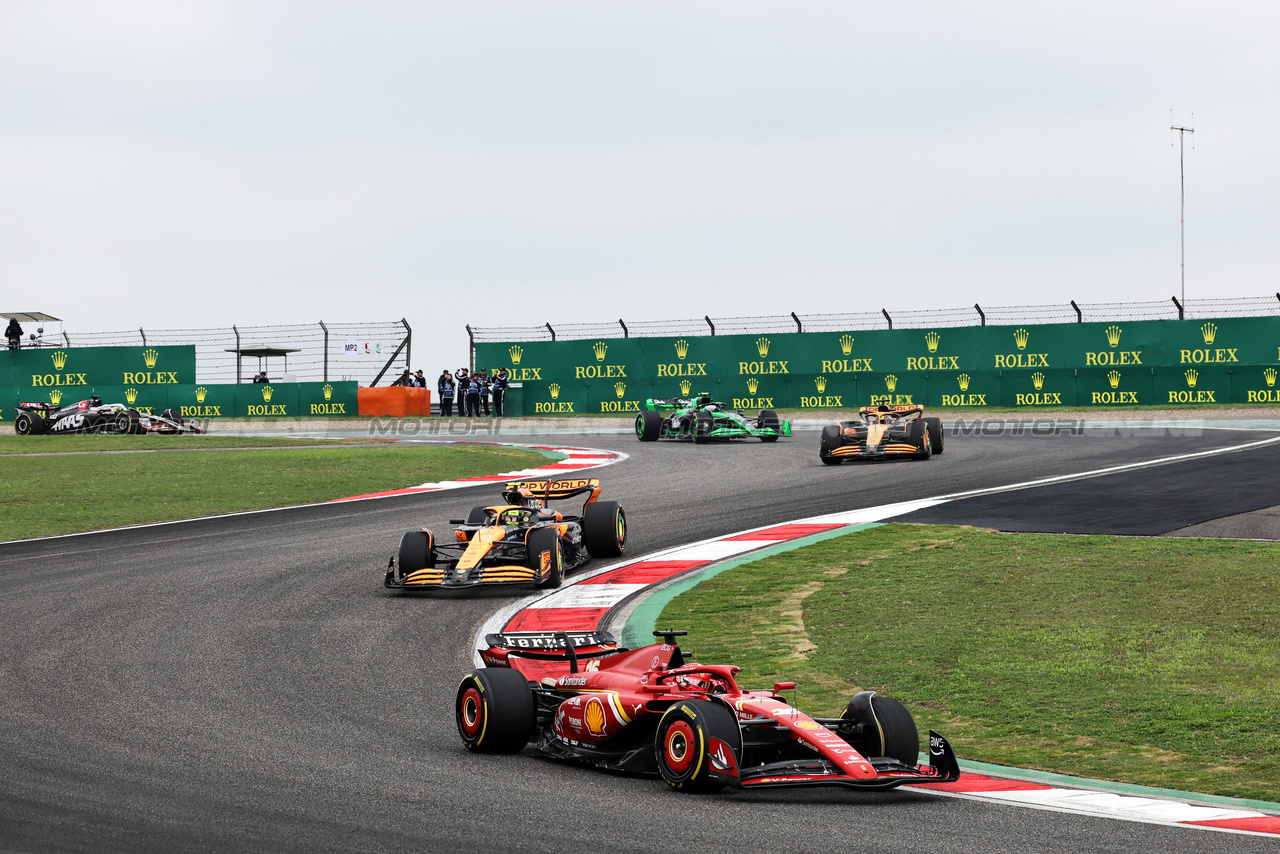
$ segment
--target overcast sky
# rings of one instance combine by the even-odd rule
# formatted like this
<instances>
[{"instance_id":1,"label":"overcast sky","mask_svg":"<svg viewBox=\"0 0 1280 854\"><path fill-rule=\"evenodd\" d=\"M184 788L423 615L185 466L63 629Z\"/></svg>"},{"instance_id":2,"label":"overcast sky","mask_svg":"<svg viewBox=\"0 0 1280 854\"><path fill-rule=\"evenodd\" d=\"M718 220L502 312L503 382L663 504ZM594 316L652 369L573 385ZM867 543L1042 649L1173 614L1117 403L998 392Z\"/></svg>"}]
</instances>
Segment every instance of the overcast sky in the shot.
<instances>
[{"instance_id":1,"label":"overcast sky","mask_svg":"<svg viewBox=\"0 0 1280 854\"><path fill-rule=\"evenodd\" d=\"M0 0L0 310L41 310L65 319L68 332L408 318L427 374L465 359L464 326L944 307L1168 299L1179 292L1179 152L1169 124L1195 124L1194 150L1187 146L1187 297L1258 296L1280 291L1280 4L1261 2L722 2L285 2Z\"/></svg>"}]
</instances>

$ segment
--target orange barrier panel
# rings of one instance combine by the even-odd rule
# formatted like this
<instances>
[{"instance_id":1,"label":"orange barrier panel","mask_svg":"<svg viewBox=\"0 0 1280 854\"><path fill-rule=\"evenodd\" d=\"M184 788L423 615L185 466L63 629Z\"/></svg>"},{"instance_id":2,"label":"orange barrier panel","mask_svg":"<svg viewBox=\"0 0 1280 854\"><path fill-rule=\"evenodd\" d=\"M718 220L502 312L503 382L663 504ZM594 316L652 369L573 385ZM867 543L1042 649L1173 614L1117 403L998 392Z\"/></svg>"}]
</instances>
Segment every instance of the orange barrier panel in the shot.
<instances>
[{"instance_id":1,"label":"orange barrier panel","mask_svg":"<svg viewBox=\"0 0 1280 854\"><path fill-rule=\"evenodd\" d=\"M402 387L388 387L384 388L357 388L358 411L360 415L397 416L397 417L431 415L431 390L424 388Z\"/></svg>"}]
</instances>

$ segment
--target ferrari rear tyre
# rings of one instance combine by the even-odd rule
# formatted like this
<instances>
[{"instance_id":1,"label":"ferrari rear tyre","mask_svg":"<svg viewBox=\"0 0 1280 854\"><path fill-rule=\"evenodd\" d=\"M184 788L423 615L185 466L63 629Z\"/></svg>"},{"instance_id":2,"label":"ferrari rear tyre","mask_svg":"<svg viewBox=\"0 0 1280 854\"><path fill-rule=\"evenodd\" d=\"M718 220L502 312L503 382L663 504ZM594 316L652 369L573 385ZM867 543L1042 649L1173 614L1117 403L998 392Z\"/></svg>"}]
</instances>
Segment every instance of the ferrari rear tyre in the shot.
<instances>
[{"instance_id":1,"label":"ferrari rear tyre","mask_svg":"<svg viewBox=\"0 0 1280 854\"><path fill-rule=\"evenodd\" d=\"M931 441L932 453L937 454L943 454L944 432L941 420L935 417L927 417L923 419L927 426Z\"/></svg>"},{"instance_id":2,"label":"ferrari rear tyre","mask_svg":"<svg viewBox=\"0 0 1280 854\"><path fill-rule=\"evenodd\" d=\"M479 753L514 753L520 751L528 742L536 727L536 703L525 676L517 670L505 668L472 670L463 678L456 695L456 723L464 744L469 750Z\"/></svg>"},{"instance_id":3,"label":"ferrari rear tyre","mask_svg":"<svg viewBox=\"0 0 1280 854\"><path fill-rule=\"evenodd\" d=\"M663 416L658 412L646 410L641 412L637 417L635 425L638 440L645 442L656 441L659 437L663 420Z\"/></svg>"},{"instance_id":4,"label":"ferrari rear tyre","mask_svg":"<svg viewBox=\"0 0 1280 854\"><path fill-rule=\"evenodd\" d=\"M27 412L23 411L18 413L14 420L14 428L17 435L25 436L38 434L40 432L38 424L32 415Z\"/></svg>"},{"instance_id":5,"label":"ferrari rear tyre","mask_svg":"<svg viewBox=\"0 0 1280 854\"><path fill-rule=\"evenodd\" d=\"M831 455L834 450L840 447L840 437L841 429L839 425L827 425L823 427L820 442L820 460L827 465L840 465L843 461L841 457Z\"/></svg>"},{"instance_id":6,"label":"ferrari rear tyre","mask_svg":"<svg viewBox=\"0 0 1280 854\"><path fill-rule=\"evenodd\" d=\"M413 572L435 566L435 557L433 536L428 530L406 532L401 539L398 553L397 564L402 576L406 576Z\"/></svg>"},{"instance_id":7,"label":"ferrari rear tyre","mask_svg":"<svg viewBox=\"0 0 1280 854\"><path fill-rule=\"evenodd\" d=\"M918 420L908 423L907 432L907 439L919 448L919 452L913 455L914 459L927 460L932 454L930 436L927 426L923 421Z\"/></svg>"},{"instance_id":8,"label":"ferrari rear tyre","mask_svg":"<svg viewBox=\"0 0 1280 854\"><path fill-rule=\"evenodd\" d=\"M781 429L781 421L775 411L770 409L766 409L760 411L759 420L759 427L767 429L771 429L775 431L772 435L767 435L761 436L762 443L776 442Z\"/></svg>"},{"instance_id":9,"label":"ferrari rear tyre","mask_svg":"<svg viewBox=\"0 0 1280 854\"><path fill-rule=\"evenodd\" d=\"M916 765L919 760L919 741L918 730L911 714L902 703L892 698L867 691L855 695L849 702L843 718L863 723L864 733L863 737L851 739L851 744L865 757L886 756L908 765Z\"/></svg>"},{"instance_id":10,"label":"ferrari rear tyre","mask_svg":"<svg viewBox=\"0 0 1280 854\"><path fill-rule=\"evenodd\" d=\"M586 507L583 519L583 540L590 554L594 557L616 557L624 554L626 538L626 524L625 513L619 503L610 501L596 501Z\"/></svg>"},{"instance_id":11,"label":"ferrari rear tyre","mask_svg":"<svg viewBox=\"0 0 1280 854\"><path fill-rule=\"evenodd\" d=\"M527 536L528 565L536 571L536 586L540 588L558 588L563 580L563 553L558 528L534 528Z\"/></svg>"},{"instance_id":12,"label":"ferrari rear tyre","mask_svg":"<svg viewBox=\"0 0 1280 854\"><path fill-rule=\"evenodd\" d=\"M714 418L710 413L699 411L696 415L694 434L695 443L708 443L711 439L711 433L714 429Z\"/></svg>"},{"instance_id":13,"label":"ferrari rear tyre","mask_svg":"<svg viewBox=\"0 0 1280 854\"><path fill-rule=\"evenodd\" d=\"M655 756L659 772L666 783L674 789L688 792L707 793L719 791L726 784L714 779L713 755L716 749L711 741L716 738L727 746L736 767L740 762L741 740L739 727L733 713L719 703L702 700L690 700L677 703L664 713L658 724L655 737Z\"/></svg>"}]
</instances>

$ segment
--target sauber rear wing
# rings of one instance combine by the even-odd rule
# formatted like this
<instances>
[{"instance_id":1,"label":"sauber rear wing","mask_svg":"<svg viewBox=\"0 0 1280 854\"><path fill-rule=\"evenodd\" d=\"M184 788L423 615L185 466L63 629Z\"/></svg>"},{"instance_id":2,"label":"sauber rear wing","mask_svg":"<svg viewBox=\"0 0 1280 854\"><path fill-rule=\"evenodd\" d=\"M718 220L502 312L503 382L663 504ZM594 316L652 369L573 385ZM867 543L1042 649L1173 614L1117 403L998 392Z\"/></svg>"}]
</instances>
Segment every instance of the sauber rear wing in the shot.
<instances>
[{"instance_id":1,"label":"sauber rear wing","mask_svg":"<svg viewBox=\"0 0 1280 854\"><path fill-rule=\"evenodd\" d=\"M537 481L515 481L506 483L504 490L526 489L535 497L546 501L567 499L580 494L591 493L583 507L594 502L600 496L601 484L598 479L572 479Z\"/></svg>"}]
</instances>

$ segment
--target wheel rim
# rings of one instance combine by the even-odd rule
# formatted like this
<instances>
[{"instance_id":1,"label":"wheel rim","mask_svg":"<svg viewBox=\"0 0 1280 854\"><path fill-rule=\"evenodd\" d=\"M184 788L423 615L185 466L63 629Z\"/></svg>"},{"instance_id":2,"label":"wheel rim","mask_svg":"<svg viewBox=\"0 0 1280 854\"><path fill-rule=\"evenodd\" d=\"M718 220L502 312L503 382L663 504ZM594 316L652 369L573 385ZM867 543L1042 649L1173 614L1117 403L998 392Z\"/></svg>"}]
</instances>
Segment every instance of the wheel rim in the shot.
<instances>
[{"instance_id":1,"label":"wheel rim","mask_svg":"<svg viewBox=\"0 0 1280 854\"><path fill-rule=\"evenodd\" d=\"M617 514L616 526L617 536L617 542L620 547L624 545L626 540L626 523L624 514L620 511Z\"/></svg>"},{"instance_id":2,"label":"wheel rim","mask_svg":"<svg viewBox=\"0 0 1280 854\"><path fill-rule=\"evenodd\" d=\"M678 776L687 772L693 763L694 751L693 747L695 737L692 729L689 724L684 721L677 721L665 732L663 751L664 763L668 769Z\"/></svg>"},{"instance_id":3,"label":"wheel rim","mask_svg":"<svg viewBox=\"0 0 1280 854\"><path fill-rule=\"evenodd\" d=\"M642 415L637 417L635 424L635 430L637 437L642 437L644 432L644 420Z\"/></svg>"},{"instance_id":4,"label":"wheel rim","mask_svg":"<svg viewBox=\"0 0 1280 854\"><path fill-rule=\"evenodd\" d=\"M483 700L478 691L473 687L468 687L463 696L459 710L461 726L465 734L470 738L476 737L481 731L483 727Z\"/></svg>"}]
</instances>

